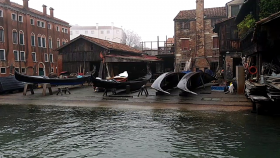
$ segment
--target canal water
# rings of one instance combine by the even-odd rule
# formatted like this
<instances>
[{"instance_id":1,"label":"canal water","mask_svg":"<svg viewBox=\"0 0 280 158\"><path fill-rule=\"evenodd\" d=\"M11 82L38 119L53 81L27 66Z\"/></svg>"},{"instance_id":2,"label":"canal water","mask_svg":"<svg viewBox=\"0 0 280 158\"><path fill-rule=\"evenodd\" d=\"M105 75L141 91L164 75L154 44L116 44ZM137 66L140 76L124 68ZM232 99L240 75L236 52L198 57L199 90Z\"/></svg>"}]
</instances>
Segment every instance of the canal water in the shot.
<instances>
[{"instance_id":1,"label":"canal water","mask_svg":"<svg viewBox=\"0 0 280 158\"><path fill-rule=\"evenodd\" d=\"M280 157L280 116L262 116L250 113L250 111L236 111L232 112L224 111L189 111L182 109L162 109L144 108L84 107L14 106L0 106L0 157L60 157L75 158L79 157L126 158L141 158L145 157L152 158L187 157L242 157L246 158L253 157Z\"/></svg>"}]
</instances>

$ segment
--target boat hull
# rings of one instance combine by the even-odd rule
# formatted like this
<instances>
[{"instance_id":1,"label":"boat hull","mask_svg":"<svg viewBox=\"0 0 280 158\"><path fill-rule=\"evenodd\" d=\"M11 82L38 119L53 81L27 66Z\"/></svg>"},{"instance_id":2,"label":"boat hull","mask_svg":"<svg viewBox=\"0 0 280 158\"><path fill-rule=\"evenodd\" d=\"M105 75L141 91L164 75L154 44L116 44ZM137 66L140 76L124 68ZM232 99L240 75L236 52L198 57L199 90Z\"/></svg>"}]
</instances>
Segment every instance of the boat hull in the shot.
<instances>
[{"instance_id":1,"label":"boat hull","mask_svg":"<svg viewBox=\"0 0 280 158\"><path fill-rule=\"evenodd\" d=\"M15 72L15 78L19 81L30 83L38 84L47 83L51 84L52 85L77 85L82 84L89 80L90 76L87 76L79 78L67 78L63 79L57 78L46 78L38 76L31 76L23 75L17 72Z\"/></svg>"},{"instance_id":2,"label":"boat hull","mask_svg":"<svg viewBox=\"0 0 280 158\"><path fill-rule=\"evenodd\" d=\"M216 80L216 78L206 73L202 72L191 72L183 76L179 83L178 83L177 87L185 92L186 92L197 95L197 93L193 92L193 90L201 86L214 80Z\"/></svg>"},{"instance_id":3,"label":"boat hull","mask_svg":"<svg viewBox=\"0 0 280 158\"><path fill-rule=\"evenodd\" d=\"M120 82L115 80L105 80L92 77L92 82L95 87L98 87L106 89L126 89L127 86L129 86L131 91L137 90L141 88L142 86L147 84L147 83L151 78L152 75L151 74L147 74L147 75L141 78L134 80L124 82Z\"/></svg>"},{"instance_id":4,"label":"boat hull","mask_svg":"<svg viewBox=\"0 0 280 158\"><path fill-rule=\"evenodd\" d=\"M187 72L166 72L161 75L155 80L151 86L152 88L157 90L158 91L167 94L171 94L168 91L174 88L176 88L177 85L181 79L186 73Z\"/></svg>"}]
</instances>

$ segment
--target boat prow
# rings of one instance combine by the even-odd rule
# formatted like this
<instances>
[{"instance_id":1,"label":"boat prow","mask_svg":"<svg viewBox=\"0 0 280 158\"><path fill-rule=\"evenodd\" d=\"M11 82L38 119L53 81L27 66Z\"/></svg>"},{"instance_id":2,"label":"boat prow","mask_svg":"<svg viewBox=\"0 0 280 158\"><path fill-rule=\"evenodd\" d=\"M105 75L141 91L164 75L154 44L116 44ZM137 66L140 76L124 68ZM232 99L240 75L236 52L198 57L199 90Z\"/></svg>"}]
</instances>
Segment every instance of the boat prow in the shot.
<instances>
[{"instance_id":1,"label":"boat prow","mask_svg":"<svg viewBox=\"0 0 280 158\"><path fill-rule=\"evenodd\" d=\"M177 86L180 89L185 92L190 93L196 95L198 94L192 91L195 89L201 86L214 80L216 80L216 78L206 73L202 72L190 72L182 77L182 78L179 82Z\"/></svg>"},{"instance_id":2,"label":"boat prow","mask_svg":"<svg viewBox=\"0 0 280 158\"><path fill-rule=\"evenodd\" d=\"M161 74L153 83L150 87L158 91L166 94L170 94L171 93L167 91L176 87L178 83L181 79L186 73L184 72L168 72Z\"/></svg>"}]
</instances>

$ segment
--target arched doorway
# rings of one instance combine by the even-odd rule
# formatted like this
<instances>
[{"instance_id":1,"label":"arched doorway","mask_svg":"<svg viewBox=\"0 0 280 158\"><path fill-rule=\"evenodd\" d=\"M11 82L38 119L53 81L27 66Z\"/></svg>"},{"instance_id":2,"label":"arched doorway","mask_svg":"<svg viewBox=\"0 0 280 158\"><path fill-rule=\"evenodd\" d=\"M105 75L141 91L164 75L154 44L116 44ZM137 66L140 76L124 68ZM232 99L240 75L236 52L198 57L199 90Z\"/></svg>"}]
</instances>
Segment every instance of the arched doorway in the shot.
<instances>
[{"instance_id":1,"label":"arched doorway","mask_svg":"<svg viewBox=\"0 0 280 158\"><path fill-rule=\"evenodd\" d=\"M42 62L40 62L38 68L38 73L39 71L38 75L41 76L45 76L45 64Z\"/></svg>"}]
</instances>

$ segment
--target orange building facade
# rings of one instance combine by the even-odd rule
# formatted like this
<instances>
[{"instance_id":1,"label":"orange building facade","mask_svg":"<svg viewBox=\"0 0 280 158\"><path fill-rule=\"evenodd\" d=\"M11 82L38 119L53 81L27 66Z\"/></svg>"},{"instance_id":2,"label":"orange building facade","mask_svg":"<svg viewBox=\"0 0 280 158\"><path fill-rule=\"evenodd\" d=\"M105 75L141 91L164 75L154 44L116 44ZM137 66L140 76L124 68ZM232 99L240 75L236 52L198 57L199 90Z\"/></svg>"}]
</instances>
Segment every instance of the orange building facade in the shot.
<instances>
[{"instance_id":1,"label":"orange building facade","mask_svg":"<svg viewBox=\"0 0 280 158\"><path fill-rule=\"evenodd\" d=\"M43 12L38 11L28 7L28 0L23 0L23 6L16 3L10 2L10 0L0 0L0 78L14 74L15 70L21 73L29 75L48 75L51 73L58 73L62 71L62 59L55 50L57 48L70 41L70 24L54 17L54 8L49 8L50 15L47 14L47 6L43 5Z\"/></svg>"}]
</instances>

